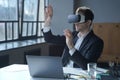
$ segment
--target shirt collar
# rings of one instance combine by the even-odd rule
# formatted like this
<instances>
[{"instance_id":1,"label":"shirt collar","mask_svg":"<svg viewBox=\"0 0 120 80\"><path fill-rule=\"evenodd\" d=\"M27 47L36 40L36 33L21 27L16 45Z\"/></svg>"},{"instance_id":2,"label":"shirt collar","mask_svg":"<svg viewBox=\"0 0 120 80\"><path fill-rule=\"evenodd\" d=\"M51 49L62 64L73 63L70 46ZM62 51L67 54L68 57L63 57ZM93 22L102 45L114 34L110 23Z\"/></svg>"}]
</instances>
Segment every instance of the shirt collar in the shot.
<instances>
[{"instance_id":1,"label":"shirt collar","mask_svg":"<svg viewBox=\"0 0 120 80\"><path fill-rule=\"evenodd\" d=\"M77 34L78 38L84 38L88 35L90 31L88 31L88 32L83 34L83 33L80 32Z\"/></svg>"}]
</instances>

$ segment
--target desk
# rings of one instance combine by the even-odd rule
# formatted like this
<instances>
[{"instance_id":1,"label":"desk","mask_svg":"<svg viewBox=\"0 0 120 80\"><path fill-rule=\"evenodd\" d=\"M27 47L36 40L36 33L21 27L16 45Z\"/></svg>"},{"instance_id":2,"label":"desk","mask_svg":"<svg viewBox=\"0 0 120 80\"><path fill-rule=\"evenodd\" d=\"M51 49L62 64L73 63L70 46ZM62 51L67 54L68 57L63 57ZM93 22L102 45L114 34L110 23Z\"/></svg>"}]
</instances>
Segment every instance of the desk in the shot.
<instances>
[{"instance_id":1,"label":"desk","mask_svg":"<svg viewBox=\"0 0 120 80\"><path fill-rule=\"evenodd\" d=\"M17 64L13 64L13 65L8 66L0 69L0 80L62 80L60 79L52 79L48 78L50 79L46 78L32 78L29 73L28 66L26 65Z\"/></svg>"},{"instance_id":2,"label":"desk","mask_svg":"<svg viewBox=\"0 0 120 80\"><path fill-rule=\"evenodd\" d=\"M30 80L30 77L28 69L26 65L22 65L14 64L15 65L11 65L0 69L0 80Z\"/></svg>"},{"instance_id":3,"label":"desk","mask_svg":"<svg viewBox=\"0 0 120 80\"><path fill-rule=\"evenodd\" d=\"M1 68L0 69L0 80L63 80L61 79L52 79L48 78L50 79L46 78L32 78L29 73L28 66L29 65L16 64L15 64ZM80 74L79 75L81 74L85 76L86 76L87 72L86 74L86 71L84 71L79 68L66 68L64 67L63 69L64 73L72 73L72 72L76 74ZM85 80L83 79L78 79L81 80ZM70 80L72 80L71 78Z\"/></svg>"}]
</instances>

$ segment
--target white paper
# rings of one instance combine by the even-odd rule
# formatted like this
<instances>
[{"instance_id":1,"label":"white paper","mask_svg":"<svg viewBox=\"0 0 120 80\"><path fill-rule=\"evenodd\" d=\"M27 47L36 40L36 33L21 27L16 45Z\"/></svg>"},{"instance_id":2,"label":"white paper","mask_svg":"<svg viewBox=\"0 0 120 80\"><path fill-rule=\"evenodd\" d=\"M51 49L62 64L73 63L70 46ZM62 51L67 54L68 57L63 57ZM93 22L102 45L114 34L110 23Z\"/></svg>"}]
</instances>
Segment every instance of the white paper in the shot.
<instances>
[{"instance_id":1,"label":"white paper","mask_svg":"<svg viewBox=\"0 0 120 80\"><path fill-rule=\"evenodd\" d=\"M109 71L106 69L101 68L97 67L97 73L105 73Z\"/></svg>"},{"instance_id":2,"label":"white paper","mask_svg":"<svg viewBox=\"0 0 120 80\"><path fill-rule=\"evenodd\" d=\"M88 78L89 76L87 72L88 71L83 70L80 68L72 68L64 67L63 70L65 74L73 74L73 76L78 75L79 77L82 76Z\"/></svg>"}]
</instances>

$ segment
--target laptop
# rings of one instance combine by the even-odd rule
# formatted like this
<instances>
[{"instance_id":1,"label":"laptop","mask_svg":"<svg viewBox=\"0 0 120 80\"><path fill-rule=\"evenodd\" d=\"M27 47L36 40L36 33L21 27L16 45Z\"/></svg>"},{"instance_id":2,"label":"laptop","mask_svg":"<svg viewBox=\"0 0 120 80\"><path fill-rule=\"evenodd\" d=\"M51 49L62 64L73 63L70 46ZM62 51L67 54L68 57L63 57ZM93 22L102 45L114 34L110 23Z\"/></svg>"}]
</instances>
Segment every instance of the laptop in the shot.
<instances>
[{"instance_id":1,"label":"laptop","mask_svg":"<svg viewBox=\"0 0 120 80\"><path fill-rule=\"evenodd\" d=\"M46 56L40 56L26 55L26 58L29 69L30 75L34 78L51 78L55 79L53 78L58 79L64 79L63 70L62 65L62 61L61 57Z\"/></svg>"}]
</instances>

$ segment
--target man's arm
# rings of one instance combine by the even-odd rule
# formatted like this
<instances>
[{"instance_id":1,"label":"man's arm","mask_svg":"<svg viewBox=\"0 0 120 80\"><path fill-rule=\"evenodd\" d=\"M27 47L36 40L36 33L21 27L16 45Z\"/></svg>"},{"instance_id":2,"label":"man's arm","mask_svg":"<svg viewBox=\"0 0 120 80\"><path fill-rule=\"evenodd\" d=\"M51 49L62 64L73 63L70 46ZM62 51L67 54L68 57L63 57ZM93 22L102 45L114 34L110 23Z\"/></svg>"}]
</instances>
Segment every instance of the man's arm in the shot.
<instances>
[{"instance_id":1,"label":"man's arm","mask_svg":"<svg viewBox=\"0 0 120 80\"><path fill-rule=\"evenodd\" d=\"M65 45L65 36L55 35L52 34L51 30L49 31L44 33L43 31L43 33L45 41L49 43L53 43L58 44Z\"/></svg>"},{"instance_id":2,"label":"man's arm","mask_svg":"<svg viewBox=\"0 0 120 80\"><path fill-rule=\"evenodd\" d=\"M71 56L71 60L72 60L80 67L84 69L88 68L87 67L87 63L92 62L97 62L97 61L101 54L103 49L103 41L99 40L100 41L97 41L91 44L87 45L87 48L86 46L84 47L79 51L75 50L74 54Z\"/></svg>"}]
</instances>

